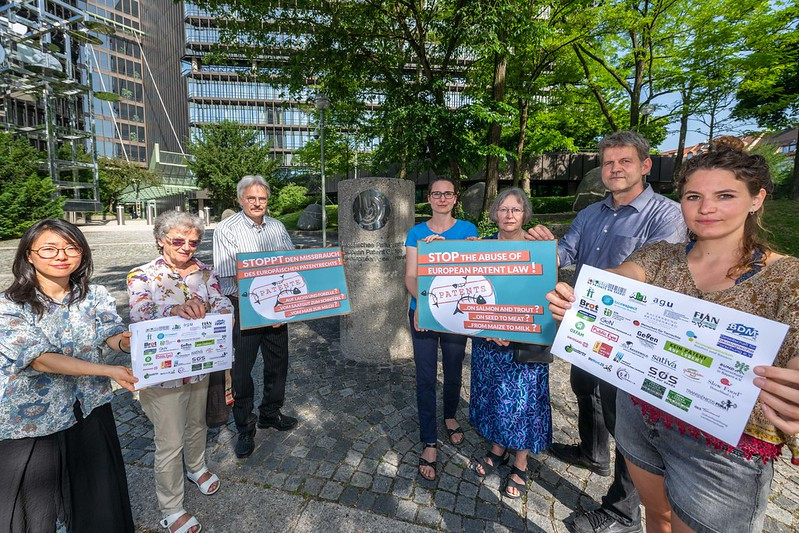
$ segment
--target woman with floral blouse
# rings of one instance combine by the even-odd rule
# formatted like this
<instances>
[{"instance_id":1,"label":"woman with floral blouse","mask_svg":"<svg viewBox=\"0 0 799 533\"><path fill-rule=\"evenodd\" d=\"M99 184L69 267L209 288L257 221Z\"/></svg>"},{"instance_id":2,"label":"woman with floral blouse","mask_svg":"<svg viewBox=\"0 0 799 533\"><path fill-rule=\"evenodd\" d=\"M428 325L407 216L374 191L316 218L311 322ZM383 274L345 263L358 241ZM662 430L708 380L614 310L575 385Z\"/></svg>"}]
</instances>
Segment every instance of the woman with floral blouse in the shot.
<instances>
[{"instance_id":1,"label":"woman with floral blouse","mask_svg":"<svg viewBox=\"0 0 799 533\"><path fill-rule=\"evenodd\" d=\"M42 220L27 230L20 241L12 267L15 280L0 296L0 486L0 531L18 533L52 532L57 530L133 532L134 528L128 494L125 469L110 403L112 398L111 379L132 392L136 380L129 368L104 364L111 352L129 352L130 336L117 313L114 300L103 286L89 284L93 264L89 245L78 228L63 220Z\"/></svg>"},{"instance_id":2,"label":"woman with floral blouse","mask_svg":"<svg viewBox=\"0 0 799 533\"><path fill-rule=\"evenodd\" d=\"M206 374L166 382L141 390L140 399L143 410L154 425L156 493L162 518L160 525L172 533L197 533L201 528L197 520L183 509L184 493L183 462L187 469L186 477L196 485L203 494L212 495L220 488L219 478L208 470L205 463L206 429L206 405L209 381ZM202 318L208 313L231 313L233 309L231 302L221 294L218 279L210 268L194 257L205 228L200 217L184 212L170 211L159 215L154 222L154 236L161 256L149 263L132 270L127 277L131 321L136 322L174 316L190 319Z\"/></svg>"}]
</instances>

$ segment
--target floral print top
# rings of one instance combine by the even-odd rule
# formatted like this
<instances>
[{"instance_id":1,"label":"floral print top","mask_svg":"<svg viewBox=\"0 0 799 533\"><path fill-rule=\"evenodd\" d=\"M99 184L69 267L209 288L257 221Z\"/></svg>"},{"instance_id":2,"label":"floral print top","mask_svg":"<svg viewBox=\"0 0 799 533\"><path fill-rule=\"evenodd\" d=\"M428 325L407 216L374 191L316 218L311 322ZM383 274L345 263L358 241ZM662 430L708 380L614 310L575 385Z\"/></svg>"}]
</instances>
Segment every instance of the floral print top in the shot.
<instances>
[{"instance_id":1,"label":"floral print top","mask_svg":"<svg viewBox=\"0 0 799 533\"><path fill-rule=\"evenodd\" d=\"M774 362L774 366L785 368L790 359L799 357L799 259L787 256L763 267L758 271L730 288L712 292L702 292L695 285L686 260L686 245L660 242L644 247L633 253L627 260L640 266L645 272L645 282L752 314L787 324L790 328ZM761 402L758 398L737 448L748 458L758 455L763 460L780 457L782 445L787 444L792 454L792 463L799 466L799 434L788 435L779 430L766 418L761 409ZM708 445L729 451L729 446L689 425L633 397L634 403L641 405L644 413L651 421L661 420L667 426L676 424L681 431L697 438L703 437Z\"/></svg>"},{"instance_id":2,"label":"floral print top","mask_svg":"<svg viewBox=\"0 0 799 533\"><path fill-rule=\"evenodd\" d=\"M137 322L169 317L172 309L192 298L198 299L207 304L210 313L233 313L233 307L229 299L221 293L219 280L210 268L196 258L191 259L197 268L184 277L161 257L130 271L127 278L127 285L130 308L130 318L132 322ZM201 375L167 381L151 387L172 388L201 381L206 375Z\"/></svg>"},{"instance_id":3,"label":"floral print top","mask_svg":"<svg viewBox=\"0 0 799 533\"><path fill-rule=\"evenodd\" d=\"M82 301L68 305L68 294L62 302L54 302L41 295L46 307L45 313L40 317L32 312L29 306L16 304L0 292L0 439L16 439L49 435L67 429L76 423L72 405L78 400L85 417L95 408L112 401L112 390L109 378L96 376L76 376L39 372L30 365L41 353L54 352L96 363L105 363L106 356L112 353L105 343L106 339L127 329L116 311L115 300L102 285L90 285L88 294Z\"/></svg>"}]
</instances>

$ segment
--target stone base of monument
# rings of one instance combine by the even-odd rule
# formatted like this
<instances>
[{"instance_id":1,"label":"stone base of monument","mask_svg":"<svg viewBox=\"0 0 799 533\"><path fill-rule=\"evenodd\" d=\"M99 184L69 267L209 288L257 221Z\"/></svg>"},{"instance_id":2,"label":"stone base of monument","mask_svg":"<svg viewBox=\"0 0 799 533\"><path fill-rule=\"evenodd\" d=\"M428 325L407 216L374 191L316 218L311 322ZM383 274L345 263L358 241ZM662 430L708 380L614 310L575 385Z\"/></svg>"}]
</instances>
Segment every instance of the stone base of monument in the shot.
<instances>
[{"instance_id":1,"label":"stone base of monument","mask_svg":"<svg viewBox=\"0 0 799 533\"><path fill-rule=\"evenodd\" d=\"M414 221L414 183L409 180L382 178L360 178L341 181L338 185L339 210L338 215L339 244L344 252L345 268L352 312L340 318L340 343L342 356L356 360L383 363L396 359L412 358L413 354L408 321L408 294L404 284L405 270L405 238Z\"/></svg>"}]
</instances>

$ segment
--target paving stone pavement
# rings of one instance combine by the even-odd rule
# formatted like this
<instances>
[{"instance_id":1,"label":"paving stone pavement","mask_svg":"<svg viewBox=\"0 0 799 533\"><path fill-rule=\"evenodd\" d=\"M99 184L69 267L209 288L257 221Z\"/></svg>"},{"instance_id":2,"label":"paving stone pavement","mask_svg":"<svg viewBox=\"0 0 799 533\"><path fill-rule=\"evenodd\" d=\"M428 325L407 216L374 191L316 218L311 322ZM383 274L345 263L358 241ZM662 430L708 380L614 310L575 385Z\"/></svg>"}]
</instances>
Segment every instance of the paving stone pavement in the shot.
<instances>
[{"instance_id":1,"label":"paving stone pavement","mask_svg":"<svg viewBox=\"0 0 799 533\"><path fill-rule=\"evenodd\" d=\"M472 457L482 454L487 444L468 423L469 357L465 361L462 403L457 417L465 431L464 443L457 448L447 443L442 422L439 427L439 477L429 482L417 475L418 445L413 359L385 364L355 363L340 352L337 318L290 324L290 364L284 413L299 417L301 423L294 431L257 430L254 455L242 461L234 456L235 429L232 422L208 433L207 463L222 479L222 489L211 498L202 496L191 483L186 484L186 506L210 532L314 531L505 531L566 532L563 520L575 511L597 508L610 480L561 462L544 452L529 458L530 484L526 498L520 501L502 497L499 484L509 471L508 466L482 482L469 467ZM140 531L161 531L153 484L153 429L138 403L128 391L118 390L113 405L127 470L135 521ZM148 227L140 224L83 227L95 255L95 282L106 285L116 298L121 315L128 317L124 278L129 270L154 258L157 253ZM799 482L786 456L777 465L765 528L766 532L799 531ZM576 401L569 388L568 365L559 359L551 367L551 393L555 441L576 442ZM0 287L8 286L16 241L0 241ZM200 260L211 262L211 230L197 252ZM319 242L315 235L293 235L299 246L314 246ZM255 366L256 387L262 386L260 366Z\"/></svg>"}]
</instances>

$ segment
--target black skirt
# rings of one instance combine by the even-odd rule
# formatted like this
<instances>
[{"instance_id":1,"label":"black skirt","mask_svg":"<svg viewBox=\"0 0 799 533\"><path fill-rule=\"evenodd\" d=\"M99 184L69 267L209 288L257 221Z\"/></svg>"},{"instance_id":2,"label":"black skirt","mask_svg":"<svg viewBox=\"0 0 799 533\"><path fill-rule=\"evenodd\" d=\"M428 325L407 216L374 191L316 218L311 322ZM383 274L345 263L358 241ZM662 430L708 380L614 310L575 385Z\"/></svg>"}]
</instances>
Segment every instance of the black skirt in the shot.
<instances>
[{"instance_id":1,"label":"black skirt","mask_svg":"<svg viewBox=\"0 0 799 533\"><path fill-rule=\"evenodd\" d=\"M49 436L0 441L0 471L10 473L8 482L0 483L0 531L26 533L53 532L57 521L64 523L70 532L89 532L100 531L132 533L134 529L123 459L110 404L96 408L85 419L76 401L74 408L77 423L68 429Z\"/></svg>"}]
</instances>

